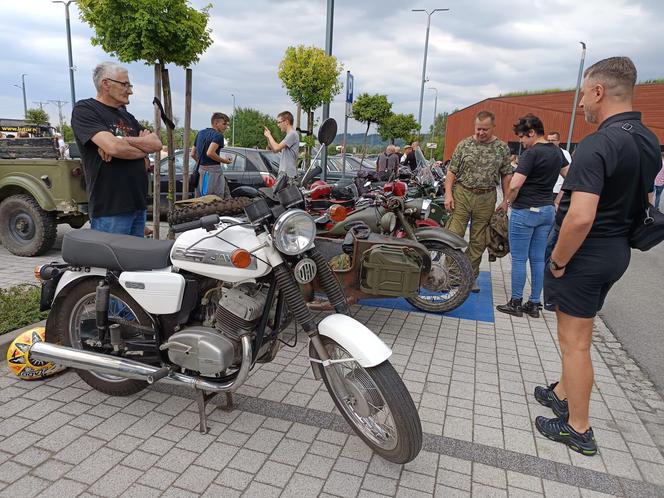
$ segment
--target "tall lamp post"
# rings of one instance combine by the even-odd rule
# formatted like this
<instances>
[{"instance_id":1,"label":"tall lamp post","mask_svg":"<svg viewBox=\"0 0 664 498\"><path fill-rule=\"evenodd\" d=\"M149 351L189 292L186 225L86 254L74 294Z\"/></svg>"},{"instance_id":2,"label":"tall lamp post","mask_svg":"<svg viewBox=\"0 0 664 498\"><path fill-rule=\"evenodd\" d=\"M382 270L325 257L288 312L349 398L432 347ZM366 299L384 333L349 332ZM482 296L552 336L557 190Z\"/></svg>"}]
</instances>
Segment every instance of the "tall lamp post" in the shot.
<instances>
[{"instance_id":1,"label":"tall lamp post","mask_svg":"<svg viewBox=\"0 0 664 498\"><path fill-rule=\"evenodd\" d=\"M16 84L12 85L14 86L22 89L23 102L24 108L24 118L28 119L27 118L27 103L25 85L25 76L28 74L23 74L21 75L22 83L20 86Z\"/></svg>"},{"instance_id":2,"label":"tall lamp post","mask_svg":"<svg viewBox=\"0 0 664 498\"><path fill-rule=\"evenodd\" d=\"M429 90L431 90L435 91L435 95L434 110L432 126L431 139L432 142L435 142L435 127L436 123L437 107L438 89L435 87L428 87ZM431 150L430 159L432 159L433 155L433 147Z\"/></svg>"},{"instance_id":3,"label":"tall lamp post","mask_svg":"<svg viewBox=\"0 0 664 498\"><path fill-rule=\"evenodd\" d=\"M235 116L236 112L235 95L231 94L233 101L233 105L232 126L232 146L235 146L235 139L234 141L235 133Z\"/></svg>"},{"instance_id":4,"label":"tall lamp post","mask_svg":"<svg viewBox=\"0 0 664 498\"><path fill-rule=\"evenodd\" d=\"M580 62L575 94L571 118L568 135L566 148L569 153L571 153L571 144L573 131L575 120L582 77L585 58L586 50L586 44L582 41L578 43L580 43L582 47L582 54Z\"/></svg>"},{"instance_id":5,"label":"tall lamp post","mask_svg":"<svg viewBox=\"0 0 664 498\"><path fill-rule=\"evenodd\" d=\"M421 122L422 117L423 97L426 73L426 67L428 50L428 46L430 27L430 21L431 17L435 12L444 11L449 11L450 9L447 8L443 9L434 9L430 11L423 9L412 9L413 12L425 12L427 15L427 25L426 32L424 53L422 73L420 95L419 103L418 122L421 131L422 121Z\"/></svg>"},{"instance_id":6,"label":"tall lamp post","mask_svg":"<svg viewBox=\"0 0 664 498\"><path fill-rule=\"evenodd\" d=\"M52 0L52 3L60 3L65 5L66 21L66 29L68 49L68 56L69 68L70 82L71 102L73 107L76 101L75 95L74 74L74 69L72 52L71 35L70 20L69 9L69 5L76 2L76 0Z\"/></svg>"}]
</instances>

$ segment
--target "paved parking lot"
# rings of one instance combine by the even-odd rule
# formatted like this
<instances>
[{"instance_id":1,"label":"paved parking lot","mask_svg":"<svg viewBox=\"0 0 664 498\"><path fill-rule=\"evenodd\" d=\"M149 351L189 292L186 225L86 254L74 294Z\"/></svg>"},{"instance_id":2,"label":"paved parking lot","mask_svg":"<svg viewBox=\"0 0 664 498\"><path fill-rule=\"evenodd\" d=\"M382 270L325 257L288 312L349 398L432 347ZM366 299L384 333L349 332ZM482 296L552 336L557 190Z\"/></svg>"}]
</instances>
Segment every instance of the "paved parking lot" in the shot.
<instances>
[{"instance_id":1,"label":"paved parking lot","mask_svg":"<svg viewBox=\"0 0 664 498\"><path fill-rule=\"evenodd\" d=\"M198 417L192 391L158 384L132 397L112 398L92 390L71 371L45 382L24 382L11 376L3 362L0 380L0 496L304 496L552 496L664 496L664 460L662 452L663 399L644 382L637 383L639 368L621 352L619 344L599 319L592 353L596 375L591 404L592 422L601 451L596 457L584 457L540 436L533 426L534 417L551 413L532 398L533 386L558 380L559 353L555 339L555 317L548 312L542 320L498 316L491 322L355 305L355 317L365 323L393 348L392 364L401 373L417 405L425 434L423 451L415 461L405 466L390 464L374 454L350 431L321 384L314 380L309 367L303 335L295 348L282 350L274 362L257 367L236 397L238 408L230 413L215 408L209 415L211 432L204 436L197 431ZM482 270L490 272L494 302L504 302L509 282L508 257L494 264L483 263Z\"/></svg>"}]
</instances>

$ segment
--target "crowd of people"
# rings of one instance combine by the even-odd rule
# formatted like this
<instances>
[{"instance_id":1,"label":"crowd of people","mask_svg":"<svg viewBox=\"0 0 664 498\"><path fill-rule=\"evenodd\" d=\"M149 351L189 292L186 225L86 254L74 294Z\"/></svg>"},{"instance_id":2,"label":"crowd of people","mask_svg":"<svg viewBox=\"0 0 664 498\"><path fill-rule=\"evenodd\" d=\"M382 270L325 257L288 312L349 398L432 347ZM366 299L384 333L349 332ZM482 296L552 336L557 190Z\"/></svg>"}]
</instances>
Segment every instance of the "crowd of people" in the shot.
<instances>
[{"instance_id":1,"label":"crowd of people","mask_svg":"<svg viewBox=\"0 0 664 498\"><path fill-rule=\"evenodd\" d=\"M642 124L640 113L633 110L632 101L637 69L628 57L613 57L596 63L585 70L580 105L588 122L598 124L598 130L578 143L573 157L559 146L560 132L546 130L546 123L533 114L523 115L512 128L525 151L516 161L507 144L495 135L496 116L487 110L475 115L475 134L458 143L449 163L445 184L445 208L451 213L446 228L463 237L470 225L468 256L477 280L492 217L509 212L509 242L512 256L511 295L509 301L496 307L499 312L519 317L525 314L538 319L542 307L555 312L562 355L562 374L559 382L535 388L535 399L552 409L556 417L536 417L536 428L547 437L563 443L588 456L598 452L588 413L593 374L590 353L593 318L602 306L608 291L627 269L630 257L628 237L639 210L643 187L641 175L651 187L648 198L658 206L664 186L664 156L654 134ZM143 236L145 227L147 190L147 154L161 150L162 144L157 134L143 128L127 110L132 89L126 68L113 63L102 63L94 69L93 79L98 95L75 103L71 122L85 167L92 229ZM198 132L192 152L198 176L195 182L197 195L229 195L222 165L229 161L220 155L229 118L224 113L213 113L210 127ZM295 177L300 138L293 127L293 115L286 111L277 114L277 125L285 137L278 143L268 128L263 129L270 149L280 153L279 176ZM377 160L376 170L384 180L404 165L415 171L423 157L417 141L401 150L390 144ZM532 284L527 302L522 302L529 263ZM502 190L502 199L498 202L497 186ZM473 291L481 290L476 279Z\"/></svg>"}]
</instances>

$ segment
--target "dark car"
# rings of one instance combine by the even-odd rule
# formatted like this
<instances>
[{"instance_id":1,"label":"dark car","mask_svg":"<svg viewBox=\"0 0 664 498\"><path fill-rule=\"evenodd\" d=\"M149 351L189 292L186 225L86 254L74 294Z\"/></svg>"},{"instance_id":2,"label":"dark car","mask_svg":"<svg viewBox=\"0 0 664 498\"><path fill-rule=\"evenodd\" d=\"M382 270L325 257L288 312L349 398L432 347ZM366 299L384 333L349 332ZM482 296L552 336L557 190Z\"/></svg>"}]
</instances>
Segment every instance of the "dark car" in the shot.
<instances>
[{"instance_id":1,"label":"dark car","mask_svg":"<svg viewBox=\"0 0 664 498\"><path fill-rule=\"evenodd\" d=\"M234 147L225 147L220 152L221 157L228 157L233 159L232 163L222 165L224 169L224 174L230 187L231 195L236 188L243 186L250 186L256 188L272 185L276 180L279 164L279 154L268 150ZM162 215L168 212L168 202L167 198L168 188L168 159L164 158L160 160L161 184L161 210ZM176 200L182 200L183 151L179 150L175 154ZM188 161L190 175L196 165L195 161L189 156ZM193 197L194 189L190 184L190 197Z\"/></svg>"},{"instance_id":2,"label":"dark car","mask_svg":"<svg viewBox=\"0 0 664 498\"><path fill-rule=\"evenodd\" d=\"M350 178L355 178L360 170L375 170L375 164L372 165L368 163L366 159L362 163L358 157L347 155L346 157L345 172L345 177ZM326 179L331 182L335 182L341 178L344 171L343 168L343 160L341 155L327 156L327 166ZM320 165L320 157L313 164L314 168Z\"/></svg>"}]
</instances>

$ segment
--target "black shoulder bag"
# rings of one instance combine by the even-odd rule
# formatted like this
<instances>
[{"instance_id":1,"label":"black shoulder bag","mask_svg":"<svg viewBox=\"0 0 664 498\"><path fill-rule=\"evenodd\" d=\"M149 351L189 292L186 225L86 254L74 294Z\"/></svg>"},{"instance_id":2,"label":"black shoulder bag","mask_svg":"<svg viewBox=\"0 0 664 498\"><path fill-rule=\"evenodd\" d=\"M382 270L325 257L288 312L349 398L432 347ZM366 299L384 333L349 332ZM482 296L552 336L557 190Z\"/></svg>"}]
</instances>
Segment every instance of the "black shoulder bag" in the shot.
<instances>
[{"instance_id":1,"label":"black shoulder bag","mask_svg":"<svg viewBox=\"0 0 664 498\"><path fill-rule=\"evenodd\" d=\"M613 126L619 126L630 134L636 143L640 158L639 165L639 174L638 183L642 196L642 201L639 213L635 218L629 237L629 243L630 247L643 251L647 251L664 240L664 215L651 205L648 199L648 195L649 185L644 184L644 166L645 160L640 141L633 125L629 123L617 123Z\"/></svg>"}]
</instances>

